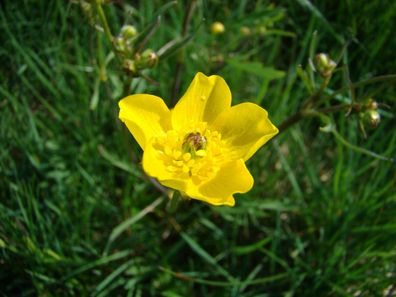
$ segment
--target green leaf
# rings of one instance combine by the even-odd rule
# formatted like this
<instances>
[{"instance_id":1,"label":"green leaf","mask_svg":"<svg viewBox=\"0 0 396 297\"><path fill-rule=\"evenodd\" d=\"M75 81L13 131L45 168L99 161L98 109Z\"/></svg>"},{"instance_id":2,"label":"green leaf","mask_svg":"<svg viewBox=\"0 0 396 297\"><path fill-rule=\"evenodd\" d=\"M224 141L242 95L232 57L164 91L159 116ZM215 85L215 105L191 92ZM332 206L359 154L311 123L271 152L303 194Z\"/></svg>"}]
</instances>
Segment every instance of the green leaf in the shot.
<instances>
[{"instance_id":1,"label":"green leaf","mask_svg":"<svg viewBox=\"0 0 396 297\"><path fill-rule=\"evenodd\" d=\"M330 33L342 44L346 43L345 42L343 37L337 33L336 32L328 21L318 9L308 0L297 0L298 3L302 6L310 11L317 19L321 21L321 22Z\"/></svg>"},{"instance_id":2,"label":"green leaf","mask_svg":"<svg viewBox=\"0 0 396 297\"><path fill-rule=\"evenodd\" d=\"M231 281L235 279L230 275L230 273L220 266L214 258L207 252L193 239L188 235L185 233L181 233L180 235L196 254L200 256L203 260L212 265L216 267L219 273L226 277L226 278Z\"/></svg>"},{"instance_id":3,"label":"green leaf","mask_svg":"<svg viewBox=\"0 0 396 297\"><path fill-rule=\"evenodd\" d=\"M267 80L271 80L283 78L285 76L285 72L283 71L277 70L272 67L264 67L262 63L258 62L254 62L242 61L238 59L230 59L229 61L228 59L228 64L233 68L242 71L250 73L261 77Z\"/></svg>"}]
</instances>

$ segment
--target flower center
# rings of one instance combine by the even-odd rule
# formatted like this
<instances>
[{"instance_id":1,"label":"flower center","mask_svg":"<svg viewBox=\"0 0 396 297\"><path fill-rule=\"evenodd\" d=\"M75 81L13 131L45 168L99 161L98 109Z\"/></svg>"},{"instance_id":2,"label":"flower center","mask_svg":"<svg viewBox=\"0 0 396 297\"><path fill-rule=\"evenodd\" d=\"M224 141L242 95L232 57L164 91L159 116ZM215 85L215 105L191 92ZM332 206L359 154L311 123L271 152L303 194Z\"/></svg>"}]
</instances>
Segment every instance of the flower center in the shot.
<instances>
[{"instance_id":1,"label":"flower center","mask_svg":"<svg viewBox=\"0 0 396 297\"><path fill-rule=\"evenodd\" d=\"M198 152L198 156L202 157L207 144L207 138L199 133L200 132L196 132L194 133L190 133L185 136L182 146L182 151L185 153L190 153L194 160L197 156Z\"/></svg>"},{"instance_id":2,"label":"flower center","mask_svg":"<svg viewBox=\"0 0 396 297\"><path fill-rule=\"evenodd\" d=\"M221 140L221 135L217 132L208 129L206 123L200 123L192 127L180 130L170 130L163 136L157 137L154 141L153 145L158 154L158 158L163 164L168 172L172 173L176 178L192 178L194 181L199 182L213 176L219 170L221 163L225 161L224 152L226 151L224 141Z\"/></svg>"}]
</instances>

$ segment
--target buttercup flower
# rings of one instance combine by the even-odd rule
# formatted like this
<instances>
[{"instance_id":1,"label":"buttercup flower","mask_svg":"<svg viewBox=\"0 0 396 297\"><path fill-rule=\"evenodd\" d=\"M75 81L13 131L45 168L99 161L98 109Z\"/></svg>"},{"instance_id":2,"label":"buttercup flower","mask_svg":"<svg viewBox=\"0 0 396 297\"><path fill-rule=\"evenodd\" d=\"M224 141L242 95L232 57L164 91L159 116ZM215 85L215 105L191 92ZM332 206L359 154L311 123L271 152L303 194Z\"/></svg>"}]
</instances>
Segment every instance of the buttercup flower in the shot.
<instances>
[{"instance_id":1,"label":"buttercup flower","mask_svg":"<svg viewBox=\"0 0 396 297\"><path fill-rule=\"evenodd\" d=\"M221 34L225 32L225 26L220 22L214 22L211 26L211 31L212 33L218 35L216 34Z\"/></svg>"},{"instance_id":2,"label":"buttercup flower","mask_svg":"<svg viewBox=\"0 0 396 297\"><path fill-rule=\"evenodd\" d=\"M231 107L231 93L227 84L220 76L213 75L208 77L198 72L184 95L171 111L160 97L147 94L137 94L126 97L119 102L120 111L119 117L125 124L143 150L143 169L150 176L156 178L162 185L178 190L191 198L201 200L214 205L227 205L232 206L236 203L232 194L239 193L245 193L253 187L253 178L244 164L261 146L278 133L278 129L269 121L267 111L254 103L243 103Z\"/></svg>"}]
</instances>

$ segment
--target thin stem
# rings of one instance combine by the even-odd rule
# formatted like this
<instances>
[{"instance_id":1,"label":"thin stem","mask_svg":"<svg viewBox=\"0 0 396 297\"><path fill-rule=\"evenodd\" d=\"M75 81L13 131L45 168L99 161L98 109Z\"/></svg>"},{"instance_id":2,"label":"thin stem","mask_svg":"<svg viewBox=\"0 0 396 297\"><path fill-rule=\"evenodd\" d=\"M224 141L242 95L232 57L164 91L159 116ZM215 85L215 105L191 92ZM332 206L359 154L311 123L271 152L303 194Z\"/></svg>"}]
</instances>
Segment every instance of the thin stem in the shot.
<instances>
[{"instance_id":1,"label":"thin stem","mask_svg":"<svg viewBox=\"0 0 396 297\"><path fill-rule=\"evenodd\" d=\"M327 114L337 112L343 110L353 109L357 111L359 111L362 105L358 104L338 104L340 105L336 105L328 107L317 109L308 109L300 110L280 124L278 128L280 132L280 133L284 131L291 126L298 122L304 118L318 115L319 114Z\"/></svg>"},{"instance_id":2,"label":"thin stem","mask_svg":"<svg viewBox=\"0 0 396 297\"><path fill-rule=\"evenodd\" d=\"M138 46L135 52L135 54L137 54L141 52L146 44L151 38L157 30L158 29L160 24L161 18L162 17L158 16L155 22L155 23L151 29Z\"/></svg>"},{"instance_id":3,"label":"thin stem","mask_svg":"<svg viewBox=\"0 0 396 297\"><path fill-rule=\"evenodd\" d=\"M360 81L352 84L352 88L356 88L369 84L371 84L384 81L392 80L396 80L396 74L392 74L388 75L383 75ZM350 89L351 86L345 86L319 101L318 104L320 104L326 101L328 101L334 98L338 95Z\"/></svg>"},{"instance_id":4,"label":"thin stem","mask_svg":"<svg viewBox=\"0 0 396 297\"><path fill-rule=\"evenodd\" d=\"M112 48L112 50L115 56L119 61L121 63L119 55L119 53L116 48L114 42L114 38L111 32L106 16L104 12L101 4L101 0L96 0L96 7L102 27L103 27L104 31L106 37L110 43ZM123 96L128 95L131 91L131 85L133 80L133 76L128 76L126 80L124 81L123 92Z\"/></svg>"},{"instance_id":5,"label":"thin stem","mask_svg":"<svg viewBox=\"0 0 396 297\"><path fill-rule=\"evenodd\" d=\"M361 147L352 144L346 140L334 129L331 132L335 137L340 142L347 147L360 153L365 154L378 159L391 162L393 163L394 161L394 159L380 155L376 153Z\"/></svg>"},{"instance_id":6,"label":"thin stem","mask_svg":"<svg viewBox=\"0 0 396 297\"><path fill-rule=\"evenodd\" d=\"M182 49L180 54L181 56L178 60L178 61L175 68L175 77L172 90L171 103L170 101L171 106L173 106L179 93L181 82L181 74L184 62L183 60L184 58L184 49ZM187 8L183 23L182 34L182 38L184 38L187 34L190 24L192 18L193 12L196 6L197 2L196 0L191 0Z\"/></svg>"},{"instance_id":7,"label":"thin stem","mask_svg":"<svg viewBox=\"0 0 396 297\"><path fill-rule=\"evenodd\" d=\"M322 82L318 90L311 95L305 102L303 105L304 108L309 107L310 105L318 100L322 94L324 90L327 86L331 78L331 76L326 76L328 77L324 77Z\"/></svg>"},{"instance_id":8,"label":"thin stem","mask_svg":"<svg viewBox=\"0 0 396 297\"><path fill-rule=\"evenodd\" d=\"M314 110L317 112L326 114L335 112L343 110L354 110L359 111L361 108L361 106L362 105L354 103L356 104L341 104L328 107L326 107Z\"/></svg>"},{"instance_id":9,"label":"thin stem","mask_svg":"<svg viewBox=\"0 0 396 297\"><path fill-rule=\"evenodd\" d=\"M177 209L179 204L183 199L180 192L179 191L175 191L172 196L167 205L167 209L168 213L172 214L175 213Z\"/></svg>"},{"instance_id":10,"label":"thin stem","mask_svg":"<svg viewBox=\"0 0 396 297\"><path fill-rule=\"evenodd\" d=\"M288 118L284 121L278 126L279 132L280 133L284 132L286 129L298 122L303 118L302 112L300 110L293 115Z\"/></svg>"},{"instance_id":11,"label":"thin stem","mask_svg":"<svg viewBox=\"0 0 396 297\"><path fill-rule=\"evenodd\" d=\"M148 181L157 189L164 195L162 196L169 198L170 192L170 191L159 183L156 179L146 176Z\"/></svg>"},{"instance_id":12,"label":"thin stem","mask_svg":"<svg viewBox=\"0 0 396 297\"><path fill-rule=\"evenodd\" d=\"M138 213L134 216L127 219L114 228L111 233L107 242L107 243L103 252L103 256L107 256L110 250L110 248L113 242L124 232L131 226L142 219L147 215L152 212L164 201L164 197L160 196L155 200Z\"/></svg>"},{"instance_id":13,"label":"thin stem","mask_svg":"<svg viewBox=\"0 0 396 297\"><path fill-rule=\"evenodd\" d=\"M278 126L279 132L280 133L284 132L287 129L291 126L303 119L308 117L319 116L325 112L319 112L319 110L309 109L304 109L297 112L293 115L287 119ZM338 111L337 110L337 109L333 109L335 110L326 113Z\"/></svg>"},{"instance_id":14,"label":"thin stem","mask_svg":"<svg viewBox=\"0 0 396 297\"><path fill-rule=\"evenodd\" d=\"M299 121L304 118L312 116L322 117L326 114L339 111L344 109L348 109L350 110L354 109L359 110L361 106L358 104L341 104L333 106L316 110L308 110L300 111L295 114L282 123L279 127L280 133ZM363 154L365 154L378 159L395 163L395 158L386 157L366 149L353 144L344 139L341 134L336 131L334 127L329 131L333 134L336 139L349 148Z\"/></svg>"},{"instance_id":15,"label":"thin stem","mask_svg":"<svg viewBox=\"0 0 396 297\"><path fill-rule=\"evenodd\" d=\"M96 0L96 7L99 17L101 23L104 30L104 32L112 47L112 49L115 55L117 56L117 51L114 44L113 36L111 32L110 28L108 24L107 19L104 12L101 4L101 0Z\"/></svg>"},{"instance_id":16,"label":"thin stem","mask_svg":"<svg viewBox=\"0 0 396 297\"><path fill-rule=\"evenodd\" d=\"M126 96L130 94L131 92L131 86L133 79L133 77L132 76L128 76L124 82L123 87L123 95Z\"/></svg>"},{"instance_id":17,"label":"thin stem","mask_svg":"<svg viewBox=\"0 0 396 297\"><path fill-rule=\"evenodd\" d=\"M359 110L361 104L355 103L351 104L343 104L312 110L303 108L303 109L298 111L294 114L281 123L278 128L280 133L284 131L288 128L301 120L306 117L314 115L313 112L325 114L339 111L345 109L352 109ZM374 83L379 82L391 80L396 80L396 74L389 75L385 75L379 76L369 79L360 81L352 84L352 88L357 88L365 85ZM342 88L328 96L316 102L319 105L323 103L332 99L338 95L351 88L351 86L347 86ZM323 90L320 89L307 99L303 106L307 108L309 104L314 101L318 99L318 94L322 94ZM323 81L321 86L323 86Z\"/></svg>"}]
</instances>

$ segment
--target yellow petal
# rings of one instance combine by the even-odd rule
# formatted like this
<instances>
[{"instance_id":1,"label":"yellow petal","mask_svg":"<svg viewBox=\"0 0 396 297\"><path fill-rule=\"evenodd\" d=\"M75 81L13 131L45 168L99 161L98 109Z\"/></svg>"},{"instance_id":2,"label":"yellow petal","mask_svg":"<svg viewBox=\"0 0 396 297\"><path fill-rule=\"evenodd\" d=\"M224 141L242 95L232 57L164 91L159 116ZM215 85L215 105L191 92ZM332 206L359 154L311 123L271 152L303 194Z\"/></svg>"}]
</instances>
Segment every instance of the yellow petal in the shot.
<instances>
[{"instance_id":1,"label":"yellow petal","mask_svg":"<svg viewBox=\"0 0 396 297\"><path fill-rule=\"evenodd\" d=\"M274 126L268 118L267 111L255 104L251 103L243 103L234 106L220 115L212 125L213 129L221 133L222 139L226 142L227 146L230 150L230 157L234 159L242 158L246 161L264 144L270 139L278 133L278 129Z\"/></svg>"},{"instance_id":2,"label":"yellow petal","mask_svg":"<svg viewBox=\"0 0 396 297\"><path fill-rule=\"evenodd\" d=\"M223 111L230 108L231 104L231 93L229 88L224 79L219 76L214 75L208 77L201 73L197 73L186 92L177 104L172 112L172 124L175 129L189 126L201 122L211 123Z\"/></svg>"},{"instance_id":3,"label":"yellow petal","mask_svg":"<svg viewBox=\"0 0 396 297\"><path fill-rule=\"evenodd\" d=\"M142 162L143 168L147 175L157 179L162 185L181 191L185 191L186 187L187 181L180 178L175 177L173 173L169 171L165 165L162 161L159 154L152 145L152 141L149 141L146 145L143 155L143 160Z\"/></svg>"},{"instance_id":4,"label":"yellow petal","mask_svg":"<svg viewBox=\"0 0 396 297\"><path fill-rule=\"evenodd\" d=\"M228 197L224 198L211 197L203 195L199 192L198 187L192 183L191 183L187 185L187 189L184 194L190 198L202 201L212 205L218 206L222 205L231 206L231 207L235 205L235 200L233 196L232 195Z\"/></svg>"},{"instance_id":5,"label":"yellow petal","mask_svg":"<svg viewBox=\"0 0 396 297\"><path fill-rule=\"evenodd\" d=\"M214 178L200 185L195 185L191 183L187 186L186 194L192 198L204 201L213 205L223 205L234 206L235 201L232 195L236 193L244 193L248 191L252 188L254 182L253 178L242 160L234 160L223 165L217 173Z\"/></svg>"},{"instance_id":6,"label":"yellow petal","mask_svg":"<svg viewBox=\"0 0 396 297\"><path fill-rule=\"evenodd\" d=\"M236 160L224 164L213 178L199 187L199 190L202 195L210 197L225 198L230 196L235 193L244 193L250 190L253 186L254 181L244 162L241 160Z\"/></svg>"},{"instance_id":7,"label":"yellow petal","mask_svg":"<svg viewBox=\"0 0 396 297\"><path fill-rule=\"evenodd\" d=\"M151 137L159 135L170 128L170 111L162 99L156 96L145 94L137 94L123 98L119 103L120 110L119 117L126 125L136 140L142 148L144 150L147 143Z\"/></svg>"}]
</instances>

